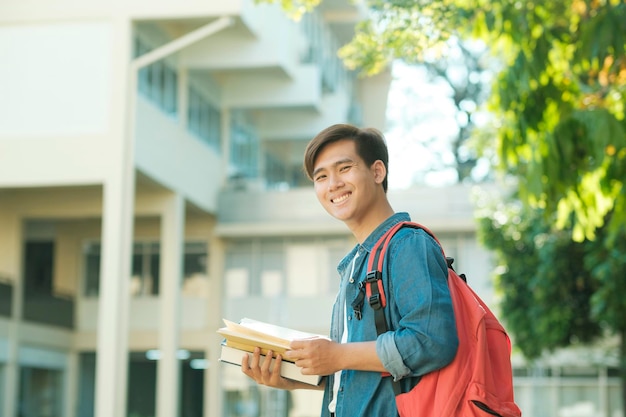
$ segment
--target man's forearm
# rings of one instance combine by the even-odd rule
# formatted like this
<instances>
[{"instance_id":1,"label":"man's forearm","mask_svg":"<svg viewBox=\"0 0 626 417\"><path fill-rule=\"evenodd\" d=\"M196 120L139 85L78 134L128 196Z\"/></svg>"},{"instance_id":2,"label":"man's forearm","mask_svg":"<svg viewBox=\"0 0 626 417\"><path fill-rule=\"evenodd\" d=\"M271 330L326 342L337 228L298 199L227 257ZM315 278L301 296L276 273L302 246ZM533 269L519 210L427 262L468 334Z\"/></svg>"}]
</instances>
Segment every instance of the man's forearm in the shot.
<instances>
[{"instance_id":1,"label":"man's forearm","mask_svg":"<svg viewBox=\"0 0 626 417\"><path fill-rule=\"evenodd\" d=\"M339 350L338 359L341 369L345 369L367 371L385 372L386 371L376 352L376 341L370 341L366 342L358 342L339 344Z\"/></svg>"}]
</instances>

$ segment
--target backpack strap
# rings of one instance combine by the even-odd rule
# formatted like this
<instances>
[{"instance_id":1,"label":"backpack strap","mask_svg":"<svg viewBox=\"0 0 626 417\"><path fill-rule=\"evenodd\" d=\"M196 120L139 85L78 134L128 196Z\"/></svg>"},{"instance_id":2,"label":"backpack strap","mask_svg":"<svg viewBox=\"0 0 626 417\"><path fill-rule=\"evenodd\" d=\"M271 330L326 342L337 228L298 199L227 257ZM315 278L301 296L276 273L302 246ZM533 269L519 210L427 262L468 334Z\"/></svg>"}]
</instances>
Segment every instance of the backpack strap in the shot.
<instances>
[{"instance_id":1,"label":"backpack strap","mask_svg":"<svg viewBox=\"0 0 626 417\"><path fill-rule=\"evenodd\" d=\"M364 281L365 291L365 296L374 311L374 316L377 333L379 335L386 332L388 329L383 309L387 304L387 299L385 293L382 279L383 275L382 271L385 257L389 243L397 231L404 227L411 227L423 230L436 240L440 247L443 254L443 249L439 241L430 230L420 224L408 221L404 221L396 224L380 237L373 247L368 260L367 270L368 272ZM393 387L395 395L401 394L401 387L399 381L393 381ZM452 263L452 258L446 258L449 268ZM382 376L391 376L385 371ZM356 312L360 314L360 310Z\"/></svg>"},{"instance_id":2,"label":"backpack strap","mask_svg":"<svg viewBox=\"0 0 626 417\"><path fill-rule=\"evenodd\" d=\"M377 334L380 335L388 330L383 310L387 303L386 297L383 286L382 275L383 264L388 246L392 238L399 229L406 226L423 230L436 240L441 248L441 245L432 232L428 229L420 224L408 221L404 221L396 224L387 231L374 245L368 259L367 274L364 282L365 288L365 295L370 306L374 309Z\"/></svg>"},{"instance_id":3,"label":"backpack strap","mask_svg":"<svg viewBox=\"0 0 626 417\"><path fill-rule=\"evenodd\" d=\"M364 282L365 288L365 295L369 304L373 308L375 315L375 323L378 335L387 331L387 325L383 309L387 305L382 278L382 268L387 248L389 243L395 232L403 226L404 221L395 225L384 234L375 244L368 259L367 272L366 278Z\"/></svg>"}]
</instances>

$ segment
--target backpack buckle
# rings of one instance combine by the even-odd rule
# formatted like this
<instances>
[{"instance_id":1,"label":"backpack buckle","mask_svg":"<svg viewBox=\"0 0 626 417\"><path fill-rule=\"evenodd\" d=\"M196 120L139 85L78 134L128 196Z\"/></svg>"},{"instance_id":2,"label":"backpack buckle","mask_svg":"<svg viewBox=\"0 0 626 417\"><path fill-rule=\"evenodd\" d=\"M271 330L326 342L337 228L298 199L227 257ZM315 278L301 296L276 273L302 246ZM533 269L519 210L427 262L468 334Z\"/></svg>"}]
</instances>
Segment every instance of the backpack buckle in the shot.
<instances>
[{"instance_id":1,"label":"backpack buckle","mask_svg":"<svg viewBox=\"0 0 626 417\"><path fill-rule=\"evenodd\" d=\"M379 310L382 306L381 297L379 293L375 294L372 294L369 298L369 303L371 307L375 310Z\"/></svg>"},{"instance_id":2,"label":"backpack buckle","mask_svg":"<svg viewBox=\"0 0 626 417\"><path fill-rule=\"evenodd\" d=\"M382 279L382 273L383 272L374 270L369 272L368 272L366 276L365 282L370 283L372 283Z\"/></svg>"}]
</instances>

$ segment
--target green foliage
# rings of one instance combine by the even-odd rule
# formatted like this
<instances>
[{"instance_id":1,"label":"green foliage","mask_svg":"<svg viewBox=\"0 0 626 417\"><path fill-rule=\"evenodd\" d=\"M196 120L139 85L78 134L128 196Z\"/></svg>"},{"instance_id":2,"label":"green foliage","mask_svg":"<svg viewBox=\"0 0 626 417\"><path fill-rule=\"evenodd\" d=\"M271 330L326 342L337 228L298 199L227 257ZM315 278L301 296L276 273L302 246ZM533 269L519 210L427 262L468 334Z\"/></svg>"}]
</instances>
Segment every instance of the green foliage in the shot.
<instances>
[{"instance_id":1,"label":"green foliage","mask_svg":"<svg viewBox=\"0 0 626 417\"><path fill-rule=\"evenodd\" d=\"M521 198L530 205L544 209L547 216L557 216L557 226L571 230L574 240L593 239L608 218L608 238L613 240L624 226L624 215L606 216L624 203L623 182L626 177L626 125L624 114L626 98L626 2L588 1L553 1L541 5L526 3L515 11L510 10L485 19L486 37L490 40L500 36L508 41L500 43L498 51L510 60L509 66L501 73L491 103L500 123L496 140L502 166L506 171L520 177Z\"/></svg>"},{"instance_id":2,"label":"green foliage","mask_svg":"<svg viewBox=\"0 0 626 417\"><path fill-rule=\"evenodd\" d=\"M577 343L591 342L602 334L602 317L593 312L592 298L599 288L599 280L583 265L590 241L573 242L567 232L555 230L549 223L544 222L545 217L541 210L529 208L515 200L509 203L501 203L494 207L487 207L479 219L480 238L487 247L494 251L499 265L496 276L498 287L505 295L500 306L507 327L515 337L515 344L527 358L537 358L545 351Z\"/></svg>"},{"instance_id":3,"label":"green foliage","mask_svg":"<svg viewBox=\"0 0 626 417\"><path fill-rule=\"evenodd\" d=\"M339 54L348 68L355 70L359 70L361 74L367 76L377 74L389 66L393 60L400 58L409 63L422 62L425 53L443 49L443 42L448 39L452 32L439 23L453 12L452 1L437 1L423 0L413 1L406 0L386 1L378 0L368 2L372 16L371 20L363 22L357 26L355 36L351 42L340 49Z\"/></svg>"},{"instance_id":4,"label":"green foliage","mask_svg":"<svg viewBox=\"0 0 626 417\"><path fill-rule=\"evenodd\" d=\"M445 54L445 43L452 35L461 39L478 38L483 39L503 66L492 91L489 107L493 114L493 124L476 133L477 138L493 137L493 145L504 174L517 178L518 192L509 202L485 208L479 219L481 240L496 253L499 264L497 282L503 295L502 306L503 317L518 346L528 358L537 358L543 351L580 342L588 342L608 331L622 336L621 375L626 378L626 193L624 186L626 175L626 0L553 0L544 2L509 0L369 0L373 20L358 25L355 38L338 52L348 66L368 76L383 71L395 58L417 64L429 56ZM283 4L314 4L314 0L282 0ZM624 382L621 396L626 410L626 386Z\"/></svg>"},{"instance_id":5,"label":"green foliage","mask_svg":"<svg viewBox=\"0 0 626 417\"><path fill-rule=\"evenodd\" d=\"M546 2L507 0L369 0L371 19L358 25L354 39L338 51L346 65L366 76L381 72L396 58L411 63L422 62L427 55L445 55L445 41L453 35L463 39L478 37L486 41L495 56L502 60L504 67L497 80L490 102L496 125L487 128L495 134L494 145L503 170L520 178L520 197L526 204L543 209L549 219L556 215L557 226L571 230L574 240L594 239L596 232L608 218L608 238L613 240L625 223L626 214L618 214L616 207L626 206L626 196L622 190L626 171L626 0L557 0ZM256 0L260 2L279 3L292 14L308 11L320 4L322 0Z\"/></svg>"},{"instance_id":6,"label":"green foliage","mask_svg":"<svg viewBox=\"0 0 626 417\"><path fill-rule=\"evenodd\" d=\"M591 297L592 311L593 315L607 324L616 333L626 334L626 297L626 259L626 232L623 228L615 240L609 242L605 239L599 238L590 243L585 262L586 269L590 270L598 283L598 288Z\"/></svg>"}]
</instances>

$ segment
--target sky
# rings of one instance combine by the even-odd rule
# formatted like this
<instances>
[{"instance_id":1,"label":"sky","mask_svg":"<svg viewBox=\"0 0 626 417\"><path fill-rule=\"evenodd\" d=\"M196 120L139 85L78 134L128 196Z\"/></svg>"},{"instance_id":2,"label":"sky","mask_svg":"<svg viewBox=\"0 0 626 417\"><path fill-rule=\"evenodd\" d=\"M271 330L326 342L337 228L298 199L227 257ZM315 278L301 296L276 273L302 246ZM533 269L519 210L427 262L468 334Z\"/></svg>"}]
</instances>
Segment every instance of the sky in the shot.
<instances>
[{"instance_id":1,"label":"sky","mask_svg":"<svg viewBox=\"0 0 626 417\"><path fill-rule=\"evenodd\" d=\"M454 157L450 149L450 142L458 130L455 118L456 110L450 97L451 89L445 82L429 80L425 69L394 62L392 81L388 98L386 138L390 156L389 167L389 189L407 189L416 182L433 186L439 186L455 183L457 173L452 169L432 171L433 164L441 158L447 162L454 162Z\"/></svg>"}]
</instances>

